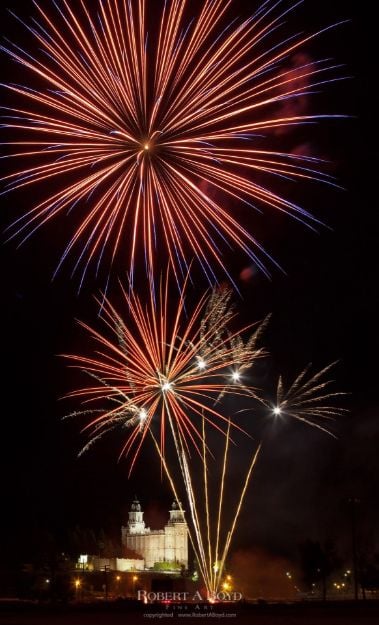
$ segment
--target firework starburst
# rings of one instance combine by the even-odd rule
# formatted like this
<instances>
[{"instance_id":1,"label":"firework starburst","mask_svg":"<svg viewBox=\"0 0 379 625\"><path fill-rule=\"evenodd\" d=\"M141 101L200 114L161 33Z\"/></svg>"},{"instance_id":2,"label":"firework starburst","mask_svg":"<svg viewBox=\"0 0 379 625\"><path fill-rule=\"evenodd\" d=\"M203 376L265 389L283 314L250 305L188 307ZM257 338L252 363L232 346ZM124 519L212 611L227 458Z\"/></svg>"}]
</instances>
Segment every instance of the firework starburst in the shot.
<instances>
[{"instance_id":1,"label":"firework starburst","mask_svg":"<svg viewBox=\"0 0 379 625\"><path fill-rule=\"evenodd\" d=\"M46 185L46 197L11 225L11 234L24 240L46 223L68 215L64 225L71 233L59 264L74 253L74 271L78 268L82 281L90 265L98 268L103 259L109 267L120 252L133 282L134 267L141 251L152 281L159 251L165 252L178 280L182 285L190 260L195 257L212 283L217 266L229 273L222 256L227 247L240 249L265 271L265 250L233 213L233 206L279 210L311 225L315 222L311 215L261 182L265 176L329 181L315 170L315 159L261 147L261 136L276 129L316 121L318 116L284 114L283 102L304 96L318 85L332 80L335 68L328 61L304 62L297 70L297 80L293 81L293 69L288 69L287 59L316 35L280 36L280 27L298 2L266 2L247 20L228 22L228 0L204 0L197 16L191 20L191 5L184 0L172 0L152 7L143 1L110 0L95 7L88 3L74 9L67 0L49 7L35 3L39 16L28 28L35 40L33 53L11 44L5 49L12 59L23 65L36 80L35 84L22 85L10 83L5 86L19 99L8 111L6 124L12 131L13 156L29 163L7 176L7 189L27 189L36 182Z\"/></svg>"},{"instance_id":2,"label":"firework starburst","mask_svg":"<svg viewBox=\"0 0 379 625\"><path fill-rule=\"evenodd\" d=\"M244 382L241 372L246 370L264 351L256 345L259 327L246 343L242 338L243 329L232 331L230 325L236 315L231 306L231 292L223 290L204 295L193 308L188 318L183 292L174 314L169 309L167 284L161 287L157 305L152 297L148 306L144 307L136 294L122 291L122 304L128 320L106 299L103 308L104 322L111 334L110 338L85 324L81 324L99 346L93 356L68 356L74 365L87 373L95 384L72 392L71 396L83 399L84 414L92 414L92 418L85 428L90 434L89 445L109 431L119 427L129 430L121 454L128 454L134 449L132 466L150 427L158 422L160 430L160 447L163 457L167 427L179 437L188 452L192 443L200 454L202 437L201 425L202 419L217 429L225 431L227 420L218 410L216 403L223 394L255 396L254 390Z\"/></svg>"},{"instance_id":3,"label":"firework starburst","mask_svg":"<svg viewBox=\"0 0 379 625\"><path fill-rule=\"evenodd\" d=\"M274 416L279 417L283 417L288 416L324 431L333 436L329 429L322 425L322 420L332 420L347 411L335 402L336 398L347 394L345 393L332 390L331 386L333 382L327 375L336 363L332 363L315 373L311 373L311 365L308 365L286 389L281 375L277 385L275 402L267 401L264 402Z\"/></svg>"}]
</instances>

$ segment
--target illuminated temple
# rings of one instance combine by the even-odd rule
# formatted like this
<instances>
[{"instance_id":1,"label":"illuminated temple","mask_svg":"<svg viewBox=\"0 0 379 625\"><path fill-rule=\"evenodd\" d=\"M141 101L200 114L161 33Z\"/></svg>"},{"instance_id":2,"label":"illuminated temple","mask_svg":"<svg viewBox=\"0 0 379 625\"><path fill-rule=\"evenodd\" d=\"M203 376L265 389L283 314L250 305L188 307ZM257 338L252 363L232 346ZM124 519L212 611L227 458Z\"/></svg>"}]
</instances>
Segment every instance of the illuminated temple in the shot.
<instances>
[{"instance_id":1,"label":"illuminated temple","mask_svg":"<svg viewBox=\"0 0 379 625\"><path fill-rule=\"evenodd\" d=\"M129 518L127 526L121 528L122 536L122 544L129 550L144 558L145 568L153 568L156 564L163 563L171 563L188 568L188 531L187 524L184 517L184 512L180 510L178 503L174 501L169 512L170 517L166 526L161 530L153 530L145 526L143 518L144 513L139 502L136 498L132 504L129 514Z\"/></svg>"},{"instance_id":2,"label":"illuminated temple","mask_svg":"<svg viewBox=\"0 0 379 625\"><path fill-rule=\"evenodd\" d=\"M184 513L176 501L173 502L169 515L169 519L163 530L151 529L145 525L140 502L135 497L128 515L128 522L126 526L121 527L121 538L123 549L122 557L104 557L92 555L81 555L78 561L77 568L84 570L90 570L141 571L150 569L163 570L169 572L188 567L188 528L184 517Z\"/></svg>"}]
</instances>

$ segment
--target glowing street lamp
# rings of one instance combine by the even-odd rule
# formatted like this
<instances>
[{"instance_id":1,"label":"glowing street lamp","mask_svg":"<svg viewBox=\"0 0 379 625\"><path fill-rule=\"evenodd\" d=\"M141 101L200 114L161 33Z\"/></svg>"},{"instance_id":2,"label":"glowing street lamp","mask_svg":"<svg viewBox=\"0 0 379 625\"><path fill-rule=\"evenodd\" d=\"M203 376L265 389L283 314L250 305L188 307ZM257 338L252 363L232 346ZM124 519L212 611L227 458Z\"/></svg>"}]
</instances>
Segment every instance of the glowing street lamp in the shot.
<instances>
[{"instance_id":1,"label":"glowing street lamp","mask_svg":"<svg viewBox=\"0 0 379 625\"><path fill-rule=\"evenodd\" d=\"M81 585L81 580L78 578L74 580L75 592L75 596L76 600L78 600L78 596Z\"/></svg>"},{"instance_id":2,"label":"glowing street lamp","mask_svg":"<svg viewBox=\"0 0 379 625\"><path fill-rule=\"evenodd\" d=\"M117 594L119 594L120 582L121 578L120 575L116 575L115 579L116 585L116 590Z\"/></svg>"},{"instance_id":3,"label":"glowing street lamp","mask_svg":"<svg viewBox=\"0 0 379 625\"><path fill-rule=\"evenodd\" d=\"M136 583L138 580L138 576L134 575L133 575L132 579L133 583L133 595L135 595L135 589Z\"/></svg>"}]
</instances>

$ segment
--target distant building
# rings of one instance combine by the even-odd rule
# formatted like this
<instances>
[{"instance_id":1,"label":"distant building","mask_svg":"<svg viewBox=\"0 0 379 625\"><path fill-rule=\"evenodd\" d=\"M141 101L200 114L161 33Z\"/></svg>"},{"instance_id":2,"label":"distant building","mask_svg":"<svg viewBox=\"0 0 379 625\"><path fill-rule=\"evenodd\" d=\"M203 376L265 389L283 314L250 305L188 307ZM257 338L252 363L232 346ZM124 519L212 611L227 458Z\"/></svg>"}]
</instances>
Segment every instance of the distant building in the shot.
<instances>
[{"instance_id":1,"label":"distant building","mask_svg":"<svg viewBox=\"0 0 379 625\"><path fill-rule=\"evenodd\" d=\"M146 527L143 518L143 513L139 501L135 499L129 512L129 518L127 526L121 528L122 536L122 544L128 549L143 557L145 562L145 568L153 568L156 563L173 563L188 568L188 528L184 517L184 513L176 501L173 502L168 523L163 530L153 530Z\"/></svg>"},{"instance_id":2,"label":"distant building","mask_svg":"<svg viewBox=\"0 0 379 625\"><path fill-rule=\"evenodd\" d=\"M108 558L91 555L81 555L77 564L78 569L93 571L105 570L106 566L109 570L120 571L138 571L162 567L165 571L175 570L182 567L188 569L188 528L184 516L184 511L180 510L180 506L175 500L169 513L170 517L166 526L161 530L152 530L145 526L142 509L139 501L135 499L128 514L128 525L121 528L121 536L124 553L122 558L114 557Z\"/></svg>"},{"instance_id":3,"label":"distant building","mask_svg":"<svg viewBox=\"0 0 379 625\"><path fill-rule=\"evenodd\" d=\"M80 555L76 568L85 571L102 571L106 570L123 572L132 571L143 571L145 567L144 564L144 559L141 557L120 557L122 558L114 557L109 558L92 555Z\"/></svg>"}]
</instances>

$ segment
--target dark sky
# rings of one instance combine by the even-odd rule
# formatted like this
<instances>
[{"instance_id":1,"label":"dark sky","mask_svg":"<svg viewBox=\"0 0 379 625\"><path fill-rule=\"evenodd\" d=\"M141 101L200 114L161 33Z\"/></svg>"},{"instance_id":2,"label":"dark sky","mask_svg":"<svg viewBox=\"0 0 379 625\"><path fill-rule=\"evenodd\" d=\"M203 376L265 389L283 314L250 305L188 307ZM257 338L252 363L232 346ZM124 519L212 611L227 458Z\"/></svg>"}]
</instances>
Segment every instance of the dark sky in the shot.
<instances>
[{"instance_id":1,"label":"dark sky","mask_svg":"<svg viewBox=\"0 0 379 625\"><path fill-rule=\"evenodd\" d=\"M246 282L238 278L248 263L240 254L231 254L227 263L241 290L241 298L236 297L243 321L257 321L270 311L274 315L265 339L272 355L266 374L281 371L290 377L311 360L318 368L334 360L340 360L336 374L337 387L352 394L345 402L352 412L334 425L337 440L291 422L272 427L257 425L257 437L264 432L266 445L250 489L236 540L238 546L259 546L270 553L295 557L298 543L305 538L336 538L345 552L349 528L347 498L360 497L362 544L372 551L378 540L377 459L379 426L377 392L377 333L374 301L377 288L374 185L373 104L370 89L369 38L362 37L364 22L353 2L308 2L293 18L293 24L309 29L347 17L353 20L305 51L312 57L330 56L347 65L340 71L353 78L343 84L326 87L326 94L313 97L308 106L349 114L352 118L294 132L284 139L290 149L305 145L331 161L330 168L346 191L339 191L306 184L294 190L296 199L327 223L330 229L321 227L317 235L279 216L254 217L254 229L287 273L274 270L271 281L255 272ZM166 486L160 483L159 466L151 451L144 453L134 475L127 481L127 464L117 462L117 441L110 439L79 460L76 456L81 443L78 422L62 422L61 417L74 407L60 399L74 385L74 378L57 354L85 349L85 341L73 319L94 320L98 311L92 297L102 285L90 277L80 295L67 269L52 283L51 278L64 240L62 232L50 224L19 250L14 242L1 244L2 290L2 350L1 521L6 530L0 538L26 536L33 525L61 532L65 525L116 528L127 505L136 491L151 510L151 521L168 506L171 497ZM2 197L4 227L35 197L30 193L15 193ZM23 43L22 29L1 5L1 20L4 36ZM33 11L31 2L12 2L12 9L25 20ZM16 71L19 81L23 71L3 60L7 81ZM195 271L196 290L206 288L203 277ZM147 290L142 281L137 285L141 293ZM248 453L242 443L241 460ZM233 479L237 479L239 467L236 463Z\"/></svg>"}]
</instances>

